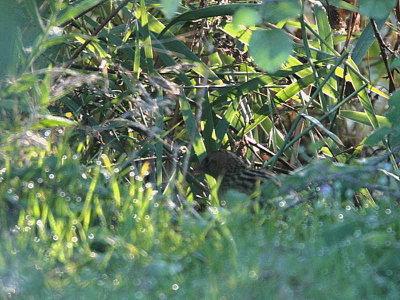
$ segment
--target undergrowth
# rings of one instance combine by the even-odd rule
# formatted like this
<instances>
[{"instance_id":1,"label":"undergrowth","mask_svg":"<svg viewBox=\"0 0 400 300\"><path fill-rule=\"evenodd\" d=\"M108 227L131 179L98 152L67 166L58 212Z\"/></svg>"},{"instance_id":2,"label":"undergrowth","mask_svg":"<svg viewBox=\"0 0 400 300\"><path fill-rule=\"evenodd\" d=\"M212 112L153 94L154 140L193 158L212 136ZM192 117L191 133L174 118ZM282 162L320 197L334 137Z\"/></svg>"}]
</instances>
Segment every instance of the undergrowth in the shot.
<instances>
[{"instance_id":1,"label":"undergrowth","mask_svg":"<svg viewBox=\"0 0 400 300\"><path fill-rule=\"evenodd\" d=\"M263 1L227 1L223 3L186 1L25 0L0 4L0 294L2 298L23 299L167 299L171 298L238 299L398 299L400 285L398 161L400 94L395 92L398 84L398 26L399 8L394 1L377 2L327 1ZM251 195L231 192L219 200L216 180L195 172L196 166L208 153L218 149L230 149L258 167L275 171L278 185L266 183ZM331 21L332 13L340 19Z\"/></svg>"}]
</instances>

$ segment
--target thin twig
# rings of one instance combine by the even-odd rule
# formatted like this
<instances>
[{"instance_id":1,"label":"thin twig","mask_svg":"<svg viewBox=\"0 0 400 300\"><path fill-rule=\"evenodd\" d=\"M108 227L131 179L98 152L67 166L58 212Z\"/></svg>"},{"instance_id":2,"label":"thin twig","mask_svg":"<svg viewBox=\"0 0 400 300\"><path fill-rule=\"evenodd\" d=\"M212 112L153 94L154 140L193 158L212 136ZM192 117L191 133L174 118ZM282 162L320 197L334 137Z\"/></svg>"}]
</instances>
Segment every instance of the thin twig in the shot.
<instances>
[{"instance_id":1,"label":"thin twig","mask_svg":"<svg viewBox=\"0 0 400 300\"><path fill-rule=\"evenodd\" d=\"M376 23L374 19L371 19L371 24L374 31L374 33L379 45L381 54L385 67L386 68L389 80L389 94L393 93L396 89L396 88L394 80L393 73L390 69L387 56L386 51L387 50L393 54L393 52L385 43L377 27Z\"/></svg>"}]
</instances>

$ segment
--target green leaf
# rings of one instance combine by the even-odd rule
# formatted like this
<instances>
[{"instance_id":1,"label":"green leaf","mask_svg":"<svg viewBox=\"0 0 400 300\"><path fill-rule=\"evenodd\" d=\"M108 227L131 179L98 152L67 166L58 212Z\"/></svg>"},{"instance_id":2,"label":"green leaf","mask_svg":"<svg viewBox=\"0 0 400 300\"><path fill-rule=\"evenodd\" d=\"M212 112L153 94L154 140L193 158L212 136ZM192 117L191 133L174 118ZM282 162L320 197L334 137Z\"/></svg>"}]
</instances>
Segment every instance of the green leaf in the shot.
<instances>
[{"instance_id":1,"label":"green leaf","mask_svg":"<svg viewBox=\"0 0 400 300\"><path fill-rule=\"evenodd\" d=\"M233 15L238 9L247 7L250 8L259 9L262 4L232 4L228 5L217 5L195 10L191 10L180 15L173 19L162 31L159 35L159 39L168 29L174 25L179 22L183 22L196 20L204 18L215 17L220 16Z\"/></svg>"},{"instance_id":2,"label":"green leaf","mask_svg":"<svg viewBox=\"0 0 400 300\"><path fill-rule=\"evenodd\" d=\"M168 20L174 17L179 6L180 0L161 0L161 5L163 6L162 10Z\"/></svg>"},{"instance_id":3,"label":"green leaf","mask_svg":"<svg viewBox=\"0 0 400 300\"><path fill-rule=\"evenodd\" d=\"M359 2L360 6L359 11L362 14L371 18L377 19L381 19L386 17L391 10L395 5L396 4L396 0L386 0L382 1L372 0L360 0Z\"/></svg>"},{"instance_id":4,"label":"green leaf","mask_svg":"<svg viewBox=\"0 0 400 300\"><path fill-rule=\"evenodd\" d=\"M280 78L268 75L262 75L244 82L233 87L228 88L224 88L221 92L219 97L214 101L214 104L220 104L225 103L229 99L238 99L245 95L257 90L269 84L273 84L272 83Z\"/></svg>"},{"instance_id":5,"label":"green leaf","mask_svg":"<svg viewBox=\"0 0 400 300\"><path fill-rule=\"evenodd\" d=\"M283 89L282 89L275 95L275 99L280 103L283 103L295 96L296 94L305 88L315 83L315 78L314 74L310 74L292 83ZM321 69L318 73L319 77L321 78L327 74L329 70L325 69Z\"/></svg>"},{"instance_id":6,"label":"green leaf","mask_svg":"<svg viewBox=\"0 0 400 300\"><path fill-rule=\"evenodd\" d=\"M251 36L251 31L246 29L241 28L236 26L235 27L233 23L227 23L225 26L221 27L222 31L226 33L236 39L237 39L245 45L248 46Z\"/></svg>"},{"instance_id":7,"label":"green leaf","mask_svg":"<svg viewBox=\"0 0 400 300\"><path fill-rule=\"evenodd\" d=\"M146 61L147 72L151 74L154 72L154 67L153 52L151 34L150 36L149 22L147 10L146 5L144 0L140 0L140 27L139 25L140 34L144 40L143 42L144 50Z\"/></svg>"},{"instance_id":8,"label":"green leaf","mask_svg":"<svg viewBox=\"0 0 400 300\"><path fill-rule=\"evenodd\" d=\"M31 126L31 129L43 129L55 127L59 126L63 127L67 127L76 126L76 122L70 120L65 118L56 116L48 115L44 115L39 118L39 121Z\"/></svg>"},{"instance_id":9,"label":"green leaf","mask_svg":"<svg viewBox=\"0 0 400 300\"><path fill-rule=\"evenodd\" d=\"M184 95L180 95L179 99L179 103L181 108L182 116L186 126L186 130L193 147L194 151L200 160L206 155L206 149L202 138L199 131L197 124L197 120L193 114L189 103Z\"/></svg>"},{"instance_id":10,"label":"green leaf","mask_svg":"<svg viewBox=\"0 0 400 300\"><path fill-rule=\"evenodd\" d=\"M285 1L278 1L274 2L270 1L264 3L262 9L262 14L265 21L272 23L277 23L283 20L285 20L293 17L297 17L300 13L301 9L299 1L287 0Z\"/></svg>"},{"instance_id":11,"label":"green leaf","mask_svg":"<svg viewBox=\"0 0 400 300\"><path fill-rule=\"evenodd\" d=\"M82 1L75 1L73 5L69 5L65 10L61 11L60 15L55 22L54 26L58 26L67 21L74 18L82 13L88 9L96 5L101 1L99 0L84 0Z\"/></svg>"},{"instance_id":12,"label":"green leaf","mask_svg":"<svg viewBox=\"0 0 400 300\"><path fill-rule=\"evenodd\" d=\"M302 114L302 116L308 120L313 123L320 128L334 141L338 144L342 146L344 146L344 145L337 135L336 135L325 127L323 125L320 121L313 117L308 115Z\"/></svg>"},{"instance_id":13,"label":"green leaf","mask_svg":"<svg viewBox=\"0 0 400 300\"><path fill-rule=\"evenodd\" d=\"M396 57L398 58L393 59L390 65L390 69L392 70L400 67L400 57Z\"/></svg>"},{"instance_id":14,"label":"green leaf","mask_svg":"<svg viewBox=\"0 0 400 300\"><path fill-rule=\"evenodd\" d=\"M240 25L247 27L249 27L259 23L261 21L261 17L259 13L255 10L250 8L242 8L235 12L235 13L233 17L233 22L232 22L235 27L240 27Z\"/></svg>"},{"instance_id":15,"label":"green leaf","mask_svg":"<svg viewBox=\"0 0 400 300\"><path fill-rule=\"evenodd\" d=\"M379 127L379 124L376 117L375 111L370 98L365 89L363 89L357 95L371 123L371 124L374 128L375 129ZM364 82L368 82L367 80L363 78L363 77L359 71L357 65L350 58L348 61L350 67L349 69L349 73L351 78L351 82L354 88L358 89L363 86Z\"/></svg>"},{"instance_id":16,"label":"green leaf","mask_svg":"<svg viewBox=\"0 0 400 300\"><path fill-rule=\"evenodd\" d=\"M357 65L361 63L367 52L375 40L375 38L374 31L370 22L367 26L363 31L356 44L353 51L352 52L351 57L353 60ZM387 14L386 16L381 19L377 20L376 19L376 24L379 31L382 27L383 27L388 16Z\"/></svg>"},{"instance_id":17,"label":"green leaf","mask_svg":"<svg viewBox=\"0 0 400 300\"><path fill-rule=\"evenodd\" d=\"M15 73L18 62L18 58L19 52L17 48L17 42L19 35L19 24L18 20L21 19L20 11L18 9L18 5L11 2L5 1L0 4L0 77L7 74L11 74Z\"/></svg>"},{"instance_id":18,"label":"green leaf","mask_svg":"<svg viewBox=\"0 0 400 300\"><path fill-rule=\"evenodd\" d=\"M386 136L391 133L392 129L388 127L382 127L373 132L371 134L364 142L366 145L373 146L377 144L382 141L385 137Z\"/></svg>"},{"instance_id":19,"label":"green leaf","mask_svg":"<svg viewBox=\"0 0 400 300\"><path fill-rule=\"evenodd\" d=\"M231 102L222 119L218 121L215 130L218 144L221 145L224 138L228 130L230 125L233 125L233 120L237 111L237 104L236 106L234 102Z\"/></svg>"},{"instance_id":20,"label":"green leaf","mask_svg":"<svg viewBox=\"0 0 400 300\"><path fill-rule=\"evenodd\" d=\"M341 110L339 114L340 116L365 125L371 126L371 123L369 119L367 114L364 112L353 111L347 110ZM387 118L383 116L376 115L377 121L378 119L379 126L382 126L391 127L391 124Z\"/></svg>"},{"instance_id":21,"label":"green leaf","mask_svg":"<svg viewBox=\"0 0 400 300\"><path fill-rule=\"evenodd\" d=\"M334 54L332 50L330 49L334 49L333 38L333 34L328 20L328 16L326 10L322 5L317 2L314 6L314 9L316 21L318 28L318 33L320 37L323 41L320 41L320 49L325 52L332 54Z\"/></svg>"},{"instance_id":22,"label":"green leaf","mask_svg":"<svg viewBox=\"0 0 400 300\"><path fill-rule=\"evenodd\" d=\"M400 91L396 91L392 96L389 101L389 108L386 114L387 117L390 122L393 126L394 127L399 127L400 125Z\"/></svg>"},{"instance_id":23,"label":"green leaf","mask_svg":"<svg viewBox=\"0 0 400 300\"><path fill-rule=\"evenodd\" d=\"M152 43L154 50L158 52L159 57L163 60L166 65L171 66L176 65L176 62L174 58L170 53L179 54L180 57L187 59L191 62L195 62L196 66L193 71L211 80L215 81L216 84L223 84L223 81L196 55L186 46L186 44L177 39L172 33L168 32L164 26L160 21L150 14L148 14L149 29L150 31ZM186 75L182 72L179 72L179 78L187 85L191 85L190 81ZM158 36L154 36L153 32L158 33ZM160 41L160 36L164 36ZM140 17L139 13L136 17Z\"/></svg>"},{"instance_id":24,"label":"green leaf","mask_svg":"<svg viewBox=\"0 0 400 300\"><path fill-rule=\"evenodd\" d=\"M336 6L335 7L343 9L354 12L358 12L358 8L355 6L351 4L341 0L322 0L320 1L326 5Z\"/></svg>"},{"instance_id":25,"label":"green leaf","mask_svg":"<svg viewBox=\"0 0 400 300\"><path fill-rule=\"evenodd\" d=\"M292 42L287 35L280 30L257 30L254 31L250 40L249 46L249 50L250 54L253 58L258 66L263 69L269 72L274 72L278 70L284 62L285 63L292 52Z\"/></svg>"}]
</instances>

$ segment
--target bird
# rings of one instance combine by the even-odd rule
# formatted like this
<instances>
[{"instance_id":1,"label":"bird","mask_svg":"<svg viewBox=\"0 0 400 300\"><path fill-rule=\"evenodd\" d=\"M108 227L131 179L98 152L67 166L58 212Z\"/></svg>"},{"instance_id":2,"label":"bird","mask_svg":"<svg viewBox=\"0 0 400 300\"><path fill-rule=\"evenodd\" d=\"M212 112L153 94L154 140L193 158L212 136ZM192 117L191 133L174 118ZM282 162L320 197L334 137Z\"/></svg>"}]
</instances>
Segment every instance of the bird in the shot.
<instances>
[{"instance_id":1,"label":"bird","mask_svg":"<svg viewBox=\"0 0 400 300\"><path fill-rule=\"evenodd\" d=\"M221 178L221 182L218 193L219 195L223 195L229 190L234 190L246 194L251 194L259 183L265 182L269 180L273 180L274 174L268 171L255 169L250 167L238 156L232 152L227 150L218 150L208 154L201 163L200 170L207 174L208 174L217 179Z\"/></svg>"}]
</instances>

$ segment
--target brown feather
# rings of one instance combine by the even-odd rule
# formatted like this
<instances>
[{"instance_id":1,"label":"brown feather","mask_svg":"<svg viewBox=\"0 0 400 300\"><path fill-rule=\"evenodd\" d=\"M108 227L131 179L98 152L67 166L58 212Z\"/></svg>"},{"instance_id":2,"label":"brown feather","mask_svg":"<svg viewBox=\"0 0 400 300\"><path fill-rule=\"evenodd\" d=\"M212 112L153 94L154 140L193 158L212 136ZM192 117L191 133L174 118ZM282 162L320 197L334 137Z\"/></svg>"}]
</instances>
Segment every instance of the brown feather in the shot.
<instances>
[{"instance_id":1,"label":"brown feather","mask_svg":"<svg viewBox=\"0 0 400 300\"><path fill-rule=\"evenodd\" d=\"M244 193L249 194L253 192L257 184L264 182L273 178L274 174L263 170L259 170L251 168L240 158L232 152L225 150L221 150L210 153L204 160L201 165L201 170L217 179L222 177L219 193L224 193L229 190L235 190Z\"/></svg>"}]
</instances>

